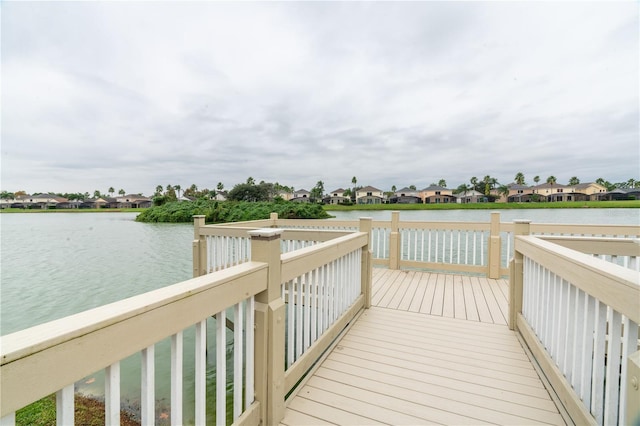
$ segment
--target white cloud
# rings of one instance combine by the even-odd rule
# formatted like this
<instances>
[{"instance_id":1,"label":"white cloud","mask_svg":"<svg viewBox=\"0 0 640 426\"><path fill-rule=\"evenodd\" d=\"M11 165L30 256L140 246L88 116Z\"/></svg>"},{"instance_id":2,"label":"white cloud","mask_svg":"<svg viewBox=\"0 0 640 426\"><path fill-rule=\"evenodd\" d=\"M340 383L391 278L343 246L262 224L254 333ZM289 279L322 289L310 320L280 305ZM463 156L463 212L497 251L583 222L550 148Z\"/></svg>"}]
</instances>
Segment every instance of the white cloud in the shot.
<instances>
[{"instance_id":1,"label":"white cloud","mask_svg":"<svg viewBox=\"0 0 640 426\"><path fill-rule=\"evenodd\" d=\"M309 189L320 179L327 189L348 186L354 174L360 183L384 188L414 184L421 187L445 177L450 186L489 174L507 184L519 170L529 177L555 175L561 182L575 175L586 181L602 177L614 181L637 178L640 167L638 119L638 3L629 2L328 2L324 3L174 2L12 2L2 5L2 190L91 191L116 186L131 192L152 192L156 185L168 183L212 188L221 180L228 188L251 177Z\"/></svg>"}]
</instances>

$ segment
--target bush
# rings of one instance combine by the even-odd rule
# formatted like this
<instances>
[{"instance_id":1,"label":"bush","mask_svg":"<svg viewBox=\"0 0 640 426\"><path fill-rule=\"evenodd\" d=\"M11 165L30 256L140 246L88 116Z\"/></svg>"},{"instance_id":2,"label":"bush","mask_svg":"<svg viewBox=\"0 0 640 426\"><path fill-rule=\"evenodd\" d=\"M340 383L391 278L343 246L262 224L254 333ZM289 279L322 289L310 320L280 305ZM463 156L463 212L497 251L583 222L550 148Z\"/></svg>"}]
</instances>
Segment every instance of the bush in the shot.
<instances>
[{"instance_id":1,"label":"bush","mask_svg":"<svg viewBox=\"0 0 640 426\"><path fill-rule=\"evenodd\" d=\"M144 211L136 217L136 221L152 223L184 223L193 222L193 215L205 215L205 221L209 223L219 223L236 222L252 220L268 219L272 212L278 213L278 218L289 219L315 219L331 217L324 210L321 205L308 203L297 203L280 200L273 202L263 202L229 201L223 202L200 199L194 202L168 202L162 205L152 207Z\"/></svg>"}]
</instances>

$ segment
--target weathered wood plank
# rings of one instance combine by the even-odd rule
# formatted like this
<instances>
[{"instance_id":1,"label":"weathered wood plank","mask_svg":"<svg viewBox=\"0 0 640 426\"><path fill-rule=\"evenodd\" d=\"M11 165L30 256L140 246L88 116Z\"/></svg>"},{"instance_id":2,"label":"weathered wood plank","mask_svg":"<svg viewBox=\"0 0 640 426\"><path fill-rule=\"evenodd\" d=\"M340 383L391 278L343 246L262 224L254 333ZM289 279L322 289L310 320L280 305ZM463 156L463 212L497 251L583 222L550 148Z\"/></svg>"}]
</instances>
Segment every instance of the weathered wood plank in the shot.
<instances>
[{"instance_id":1,"label":"weathered wood plank","mask_svg":"<svg viewBox=\"0 0 640 426\"><path fill-rule=\"evenodd\" d=\"M444 277L444 290L443 309L442 316L451 318L455 318L455 308L453 276L447 273Z\"/></svg>"},{"instance_id":2,"label":"weathered wood plank","mask_svg":"<svg viewBox=\"0 0 640 426\"><path fill-rule=\"evenodd\" d=\"M312 400L301 397L299 398L294 398L288 406L288 408L298 411L322 420L326 424L383 424L370 418L357 415L347 411L342 410L338 408L325 405ZM297 423L298 425L307 423Z\"/></svg>"},{"instance_id":3,"label":"weathered wood plank","mask_svg":"<svg viewBox=\"0 0 640 426\"><path fill-rule=\"evenodd\" d=\"M412 312L419 312L422 306L428 286L429 280L431 274L424 273L416 274L419 280L415 293L408 310Z\"/></svg>"},{"instance_id":4,"label":"weathered wood plank","mask_svg":"<svg viewBox=\"0 0 640 426\"><path fill-rule=\"evenodd\" d=\"M466 314L466 319L473 321L479 321L480 320L478 312L477 304L475 299L471 282L470 277L466 276L460 276L460 278L462 285L465 302Z\"/></svg>"}]
</instances>

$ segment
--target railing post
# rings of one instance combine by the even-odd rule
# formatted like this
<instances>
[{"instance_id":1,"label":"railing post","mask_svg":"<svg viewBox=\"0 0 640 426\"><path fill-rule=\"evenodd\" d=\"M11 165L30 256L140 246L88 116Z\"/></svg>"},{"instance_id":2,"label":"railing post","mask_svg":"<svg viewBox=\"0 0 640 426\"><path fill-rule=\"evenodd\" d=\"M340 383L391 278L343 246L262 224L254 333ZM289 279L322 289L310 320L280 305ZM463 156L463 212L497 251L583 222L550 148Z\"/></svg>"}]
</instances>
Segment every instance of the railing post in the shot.
<instances>
[{"instance_id":1,"label":"railing post","mask_svg":"<svg viewBox=\"0 0 640 426\"><path fill-rule=\"evenodd\" d=\"M193 215L194 223L194 239L192 245L193 269L193 277L198 277L207 273L206 257L207 251L205 237L200 235L200 227L205 226L205 215Z\"/></svg>"},{"instance_id":2,"label":"railing post","mask_svg":"<svg viewBox=\"0 0 640 426\"><path fill-rule=\"evenodd\" d=\"M278 214L277 212L271 212L270 215L271 227L273 228L277 228Z\"/></svg>"},{"instance_id":3,"label":"railing post","mask_svg":"<svg viewBox=\"0 0 640 426\"><path fill-rule=\"evenodd\" d=\"M496 279L500 278L501 252L500 225L500 212L491 212L490 232L488 254L488 277L492 279Z\"/></svg>"},{"instance_id":4,"label":"railing post","mask_svg":"<svg viewBox=\"0 0 640 426\"><path fill-rule=\"evenodd\" d=\"M530 220L514 220L515 225L514 234L514 258L509 262L510 273L509 286L510 284L509 299L509 328L514 331L516 327L517 314L522 312L523 298L523 255L515 249L517 235L530 235Z\"/></svg>"},{"instance_id":5,"label":"railing post","mask_svg":"<svg viewBox=\"0 0 640 426\"><path fill-rule=\"evenodd\" d=\"M389 269L394 270L400 269L399 268L401 252L401 245L399 229L399 211L392 211L390 239L389 240Z\"/></svg>"},{"instance_id":6,"label":"railing post","mask_svg":"<svg viewBox=\"0 0 640 426\"><path fill-rule=\"evenodd\" d=\"M256 398L261 404L261 417L263 425L278 425L284 416L284 400L286 392L284 388L285 330L285 304L281 297L281 278L280 241L282 229L264 228L249 232L251 243L252 261L269 263L268 282L267 289L255 296L255 382Z\"/></svg>"},{"instance_id":7,"label":"railing post","mask_svg":"<svg viewBox=\"0 0 640 426\"><path fill-rule=\"evenodd\" d=\"M372 252L370 248L371 242L372 218L360 218L359 227L359 232L364 232L368 233L367 246L362 248L361 265L361 292L364 298L364 308L367 309L371 307L371 297L372 275Z\"/></svg>"},{"instance_id":8,"label":"railing post","mask_svg":"<svg viewBox=\"0 0 640 426\"><path fill-rule=\"evenodd\" d=\"M636 425L640 424L640 355L640 351L637 351L630 355L627 360L627 386L625 406L626 407L625 420L625 424L631 424Z\"/></svg>"}]
</instances>

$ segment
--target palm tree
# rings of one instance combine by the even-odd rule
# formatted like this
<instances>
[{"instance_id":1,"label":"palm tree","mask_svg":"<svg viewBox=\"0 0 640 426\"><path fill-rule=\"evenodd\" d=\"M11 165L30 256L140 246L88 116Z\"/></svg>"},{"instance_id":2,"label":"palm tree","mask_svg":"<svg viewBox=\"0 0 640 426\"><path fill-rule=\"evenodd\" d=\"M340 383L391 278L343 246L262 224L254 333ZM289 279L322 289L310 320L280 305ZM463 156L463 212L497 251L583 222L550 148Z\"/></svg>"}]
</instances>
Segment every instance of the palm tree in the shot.
<instances>
[{"instance_id":1,"label":"palm tree","mask_svg":"<svg viewBox=\"0 0 640 426\"><path fill-rule=\"evenodd\" d=\"M569 185L572 186L578 185L580 182L579 178L578 178L575 176L574 176L570 178L568 182Z\"/></svg>"},{"instance_id":2,"label":"palm tree","mask_svg":"<svg viewBox=\"0 0 640 426\"><path fill-rule=\"evenodd\" d=\"M525 177L523 173L522 172L518 172L515 177L515 183L517 183L519 185L524 185L525 183Z\"/></svg>"},{"instance_id":3,"label":"palm tree","mask_svg":"<svg viewBox=\"0 0 640 426\"><path fill-rule=\"evenodd\" d=\"M355 203L356 197L356 188L357 180L356 176L353 176L351 182L352 183L354 188L353 191L352 195L352 199Z\"/></svg>"},{"instance_id":4,"label":"palm tree","mask_svg":"<svg viewBox=\"0 0 640 426\"><path fill-rule=\"evenodd\" d=\"M510 190L508 186L506 185L500 185L498 189L498 192L502 197L503 195L508 202L508 197Z\"/></svg>"},{"instance_id":5,"label":"palm tree","mask_svg":"<svg viewBox=\"0 0 640 426\"><path fill-rule=\"evenodd\" d=\"M178 194L178 198L180 198L180 196L181 186L179 185L175 185L174 188L175 192L176 190Z\"/></svg>"},{"instance_id":6,"label":"palm tree","mask_svg":"<svg viewBox=\"0 0 640 426\"><path fill-rule=\"evenodd\" d=\"M101 196L101 194L99 190L95 190L93 196L94 194L94 198L100 198Z\"/></svg>"},{"instance_id":7,"label":"palm tree","mask_svg":"<svg viewBox=\"0 0 640 426\"><path fill-rule=\"evenodd\" d=\"M219 191L223 191L224 187L223 183L222 182L218 182L217 186L217 190Z\"/></svg>"},{"instance_id":8,"label":"palm tree","mask_svg":"<svg viewBox=\"0 0 640 426\"><path fill-rule=\"evenodd\" d=\"M124 196L125 194L125 190L123 189L121 189L118 191L119 195Z\"/></svg>"},{"instance_id":9,"label":"palm tree","mask_svg":"<svg viewBox=\"0 0 640 426\"><path fill-rule=\"evenodd\" d=\"M533 179L536 185L539 183L540 179L540 178L537 174Z\"/></svg>"},{"instance_id":10,"label":"palm tree","mask_svg":"<svg viewBox=\"0 0 640 426\"><path fill-rule=\"evenodd\" d=\"M447 184L445 179L440 179L438 183L438 187L439 186L443 188L446 188Z\"/></svg>"},{"instance_id":11,"label":"palm tree","mask_svg":"<svg viewBox=\"0 0 640 426\"><path fill-rule=\"evenodd\" d=\"M551 184L549 185L554 185L556 183L557 179L555 176L552 175L547 178L546 183Z\"/></svg>"},{"instance_id":12,"label":"palm tree","mask_svg":"<svg viewBox=\"0 0 640 426\"><path fill-rule=\"evenodd\" d=\"M112 187L109 187L108 192L111 198L112 196L113 198L113 195L115 191L116 190Z\"/></svg>"},{"instance_id":13,"label":"palm tree","mask_svg":"<svg viewBox=\"0 0 640 426\"><path fill-rule=\"evenodd\" d=\"M249 176L246 183L250 185L255 185L255 181L253 177Z\"/></svg>"},{"instance_id":14,"label":"palm tree","mask_svg":"<svg viewBox=\"0 0 640 426\"><path fill-rule=\"evenodd\" d=\"M475 190L479 189L477 188L478 182L478 178L474 176L470 179L470 182L474 190Z\"/></svg>"},{"instance_id":15,"label":"palm tree","mask_svg":"<svg viewBox=\"0 0 640 426\"><path fill-rule=\"evenodd\" d=\"M491 187L490 188L491 177L488 175L487 175L483 178L484 188L484 194L489 196Z\"/></svg>"},{"instance_id":16,"label":"palm tree","mask_svg":"<svg viewBox=\"0 0 640 426\"><path fill-rule=\"evenodd\" d=\"M395 185L392 185L391 190L394 194L395 193L397 189Z\"/></svg>"},{"instance_id":17,"label":"palm tree","mask_svg":"<svg viewBox=\"0 0 640 426\"><path fill-rule=\"evenodd\" d=\"M156 194L159 195L163 192L163 186L161 185L157 185L155 191Z\"/></svg>"}]
</instances>

